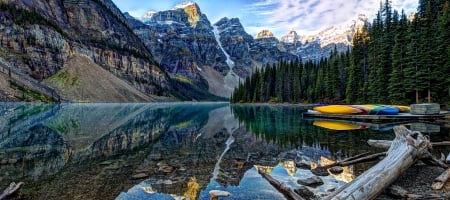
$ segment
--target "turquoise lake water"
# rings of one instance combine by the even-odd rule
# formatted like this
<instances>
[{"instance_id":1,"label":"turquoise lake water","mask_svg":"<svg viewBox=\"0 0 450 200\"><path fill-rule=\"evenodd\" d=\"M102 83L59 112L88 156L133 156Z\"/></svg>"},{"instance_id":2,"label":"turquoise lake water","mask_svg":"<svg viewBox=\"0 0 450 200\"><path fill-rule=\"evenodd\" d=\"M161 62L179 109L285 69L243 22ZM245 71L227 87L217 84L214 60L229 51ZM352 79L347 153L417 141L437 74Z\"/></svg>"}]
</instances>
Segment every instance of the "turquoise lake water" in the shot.
<instances>
[{"instance_id":1,"label":"turquoise lake water","mask_svg":"<svg viewBox=\"0 0 450 200\"><path fill-rule=\"evenodd\" d=\"M329 121L313 119L306 119L302 117L303 108L299 106L244 106L225 103L124 104L31 104L1 103L0 109L0 185L2 190L12 182L24 181L23 196L31 199L179 199L183 196L189 196L200 199L209 199L209 191L216 189L230 192L232 196L226 199L285 199L282 195L258 174L256 167L263 168L273 177L294 189L299 186L296 180L313 176L310 170L299 167L300 162L323 162L324 157L332 160L344 158L366 152L374 153L382 151L369 147L366 143L368 139L393 139L392 124L367 124L354 122L346 126L354 130L334 130L324 127ZM312 190L319 196L341 186L372 164L352 166L340 176L321 176L325 184ZM430 135L431 140L437 141L449 140L449 129L435 124L420 122L404 122L403 125Z\"/></svg>"}]
</instances>

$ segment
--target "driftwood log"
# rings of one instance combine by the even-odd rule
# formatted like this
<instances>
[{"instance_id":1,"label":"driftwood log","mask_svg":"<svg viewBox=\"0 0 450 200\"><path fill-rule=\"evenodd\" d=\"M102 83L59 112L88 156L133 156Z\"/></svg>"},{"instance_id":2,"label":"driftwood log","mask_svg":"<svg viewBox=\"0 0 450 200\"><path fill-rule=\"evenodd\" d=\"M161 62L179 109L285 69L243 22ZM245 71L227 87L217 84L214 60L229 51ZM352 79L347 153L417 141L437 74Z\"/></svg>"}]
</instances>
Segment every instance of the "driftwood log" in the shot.
<instances>
[{"instance_id":1,"label":"driftwood log","mask_svg":"<svg viewBox=\"0 0 450 200\"><path fill-rule=\"evenodd\" d=\"M450 169L448 169L444 171L441 175L436 178L435 179L433 182L432 187L434 190L438 190L442 189L442 188L446 183L450 177Z\"/></svg>"},{"instance_id":2,"label":"driftwood log","mask_svg":"<svg viewBox=\"0 0 450 200\"><path fill-rule=\"evenodd\" d=\"M430 158L432 157L430 152L431 144L427 136L422 135L420 132L414 132L409 130L403 126L394 126L395 138L391 144L387 153L386 157L374 166L349 183L340 188L328 196L327 199L373 199L379 195L384 189L397 179L400 174L407 169L419 159Z\"/></svg>"},{"instance_id":3,"label":"driftwood log","mask_svg":"<svg viewBox=\"0 0 450 200\"><path fill-rule=\"evenodd\" d=\"M336 166L340 166L342 167L356 164L365 162L372 161L378 159L378 158L386 155L386 152L379 152L381 153L370 154L372 155L367 155L366 153L355 156L341 161L337 161L331 164L320 166L317 167L324 168L330 168Z\"/></svg>"},{"instance_id":4,"label":"driftwood log","mask_svg":"<svg viewBox=\"0 0 450 200\"><path fill-rule=\"evenodd\" d=\"M285 186L277 180L272 177L268 174L261 170L258 170L258 173L264 178L273 186L280 192L285 195L288 199L297 200L305 200L301 196L296 193L290 188L286 186Z\"/></svg>"},{"instance_id":5,"label":"driftwood log","mask_svg":"<svg viewBox=\"0 0 450 200\"><path fill-rule=\"evenodd\" d=\"M441 167L445 169L449 169L449 165L448 165L444 162L445 158L440 160L432 156L430 151L430 153L428 155L420 159L426 164L432 166L436 166ZM368 143L369 145L377 148L388 149L391 145L393 141L383 140L368 140ZM430 142L430 147L437 146L442 146L450 144L447 142L449 141L446 141L442 142L433 142L435 143Z\"/></svg>"},{"instance_id":6,"label":"driftwood log","mask_svg":"<svg viewBox=\"0 0 450 200\"><path fill-rule=\"evenodd\" d=\"M19 193L21 189L24 184L23 182L19 182L17 185L15 182L12 182L9 187L4 190L2 194L0 194L0 200L4 200L13 198L15 196Z\"/></svg>"},{"instance_id":7,"label":"driftwood log","mask_svg":"<svg viewBox=\"0 0 450 200\"><path fill-rule=\"evenodd\" d=\"M388 149L390 146L392 142L393 141L387 140L368 140L368 144L371 146L378 148ZM435 147L436 146L450 146L450 141L443 141L441 142L431 142L431 146Z\"/></svg>"}]
</instances>

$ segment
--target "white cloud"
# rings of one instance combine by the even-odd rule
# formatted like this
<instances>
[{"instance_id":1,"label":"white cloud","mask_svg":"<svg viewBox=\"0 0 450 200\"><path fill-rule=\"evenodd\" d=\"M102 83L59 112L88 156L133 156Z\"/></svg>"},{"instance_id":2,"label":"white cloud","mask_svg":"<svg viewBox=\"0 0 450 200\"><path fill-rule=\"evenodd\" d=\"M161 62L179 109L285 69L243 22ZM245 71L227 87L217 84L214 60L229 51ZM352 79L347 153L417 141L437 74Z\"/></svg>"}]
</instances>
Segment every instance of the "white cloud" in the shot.
<instances>
[{"instance_id":1,"label":"white cloud","mask_svg":"<svg viewBox=\"0 0 450 200\"><path fill-rule=\"evenodd\" d=\"M253 36L264 27L273 27L272 32L279 37L284 34L289 30L293 29L303 35L307 35L321 30L330 26L344 23L356 17L360 13L366 14L371 20L380 8L380 0L289 0L278 1L270 0L260 0L246 6L242 10L246 15L242 16L244 25ZM406 14L416 10L418 0L392 0L393 8L398 10L405 9ZM257 31L253 32L258 27L262 27ZM252 19L248 22L246 18Z\"/></svg>"}]
</instances>

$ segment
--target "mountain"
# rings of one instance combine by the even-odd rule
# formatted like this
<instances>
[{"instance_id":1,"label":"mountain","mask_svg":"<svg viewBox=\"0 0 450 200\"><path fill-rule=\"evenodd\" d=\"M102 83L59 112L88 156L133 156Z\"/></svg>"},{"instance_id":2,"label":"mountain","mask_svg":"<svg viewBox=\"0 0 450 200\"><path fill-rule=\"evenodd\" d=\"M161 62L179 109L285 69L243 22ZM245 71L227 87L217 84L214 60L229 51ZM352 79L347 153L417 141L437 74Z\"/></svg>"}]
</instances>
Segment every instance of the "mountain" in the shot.
<instances>
[{"instance_id":1,"label":"mountain","mask_svg":"<svg viewBox=\"0 0 450 200\"><path fill-rule=\"evenodd\" d=\"M110 73L97 64L94 63L91 59L86 56L74 55L64 65L63 69L59 70L56 74L45 80L43 82L53 87L63 99L70 99L79 102L117 102L117 103L130 101L135 102L149 102L158 101L154 98L151 98L131 86L124 81ZM98 77L102 77L102 79L98 79Z\"/></svg>"},{"instance_id":2,"label":"mountain","mask_svg":"<svg viewBox=\"0 0 450 200\"><path fill-rule=\"evenodd\" d=\"M283 60L297 59L297 56L283 49L276 38L254 38L247 33L237 18L224 18L213 24L210 23L206 15L202 13L198 5L192 2L187 2L165 11L149 11L141 17L136 19L125 13L134 32L139 36L161 67L167 71L170 76L197 85L204 85L200 88L207 90L213 94L224 97L229 97L232 91L240 81L248 76L257 68Z\"/></svg>"},{"instance_id":3,"label":"mountain","mask_svg":"<svg viewBox=\"0 0 450 200\"><path fill-rule=\"evenodd\" d=\"M301 41L301 45L298 47L297 51L302 60L316 60L316 61L325 56L327 57L331 51L334 47L336 45L338 51L346 51L348 47L352 47L353 37L357 30L368 24L368 18L363 14L358 14L355 19L353 19L343 24L339 25L332 26L325 29L314 35L302 37ZM285 43L293 43L293 41L285 40Z\"/></svg>"},{"instance_id":4,"label":"mountain","mask_svg":"<svg viewBox=\"0 0 450 200\"><path fill-rule=\"evenodd\" d=\"M248 34L237 18L224 18L212 24L196 3L186 2L165 11L150 11L138 19L120 11L110 0L51 0L47 1L31 0L7 0L0 2L0 75L3 80L0 84L0 100L17 101L85 101L128 101L132 102L168 100L156 96L162 96L183 100L217 100L221 97L229 97L236 85L251 74L257 69L280 61L316 59L328 55L334 44L338 44L338 50L345 50L351 42L351 36L364 19L364 15L344 26L335 26L310 37L299 36L295 31L291 31L279 40L268 30L262 30L255 38ZM74 66L71 60L81 57L84 63L91 63L87 69ZM92 95L81 97L74 88L83 88L90 92L82 95ZM101 98L100 94L108 91L112 91ZM119 99L110 99L116 95ZM109 87L111 90L101 90ZM72 86L68 83L79 84ZM88 73L77 73L81 71Z\"/></svg>"},{"instance_id":5,"label":"mountain","mask_svg":"<svg viewBox=\"0 0 450 200\"><path fill-rule=\"evenodd\" d=\"M209 93L185 83L181 80L171 78L164 69L160 67L144 43L131 29L133 25L114 4L111 0L5 0L0 3L0 73L9 80L0 82L0 99L7 99L26 101L79 101L79 90L69 91L60 84L52 84L56 78L59 83L75 83L73 88L90 87L83 91L92 91L83 95L88 101L129 102L154 101L169 100L160 96L183 100L214 100L219 99ZM92 63L82 70L92 74L78 73L70 73L71 80L60 74L66 74L75 70L81 70L78 66L65 68L73 65L70 60L80 58L87 63ZM192 24L196 24L199 30L204 26L210 29L209 23L203 24L197 19L193 10L189 19ZM109 98L115 96L119 98Z\"/></svg>"},{"instance_id":6,"label":"mountain","mask_svg":"<svg viewBox=\"0 0 450 200\"><path fill-rule=\"evenodd\" d=\"M200 9L197 4L188 4L184 7L178 6L171 10L149 13L142 18L140 22L126 14L131 24L134 31L141 39L151 52L157 62L174 78L193 85L197 85L200 89L208 91L209 90L216 94L220 94L213 84L208 84L207 79L213 79L209 82L213 82L224 81L208 77L223 77L231 70L226 62L226 56L218 47L215 35L213 31L213 27L205 15L201 13ZM223 87L222 83L218 87Z\"/></svg>"},{"instance_id":7,"label":"mountain","mask_svg":"<svg viewBox=\"0 0 450 200\"><path fill-rule=\"evenodd\" d=\"M299 36L295 30L290 30L288 33L280 38L280 41L286 43L293 43L293 44L297 43L301 41L301 37Z\"/></svg>"}]
</instances>

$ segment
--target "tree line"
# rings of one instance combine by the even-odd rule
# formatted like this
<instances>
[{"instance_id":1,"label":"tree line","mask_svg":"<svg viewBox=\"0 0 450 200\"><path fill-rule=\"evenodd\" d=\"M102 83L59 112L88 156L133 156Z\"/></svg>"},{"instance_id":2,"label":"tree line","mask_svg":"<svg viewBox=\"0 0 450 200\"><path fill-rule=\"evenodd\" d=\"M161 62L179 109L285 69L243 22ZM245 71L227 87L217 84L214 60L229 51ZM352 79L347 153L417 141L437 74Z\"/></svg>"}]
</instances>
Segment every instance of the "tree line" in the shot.
<instances>
[{"instance_id":1,"label":"tree line","mask_svg":"<svg viewBox=\"0 0 450 200\"><path fill-rule=\"evenodd\" d=\"M353 46L344 52L338 52L335 47L328 57L316 62L310 61L284 61L258 69L235 88L230 100L232 103L269 102L314 103L312 102L362 103L405 104L424 102L450 103L450 0L419 0L418 12L408 17L403 11L399 12L393 9L390 0L386 0L380 3L380 8L372 23L368 24L357 30L353 38Z\"/></svg>"}]
</instances>

